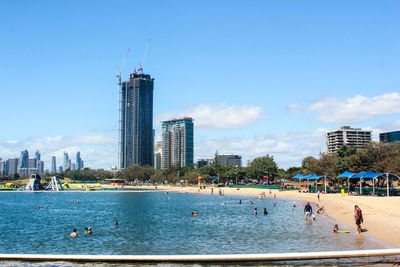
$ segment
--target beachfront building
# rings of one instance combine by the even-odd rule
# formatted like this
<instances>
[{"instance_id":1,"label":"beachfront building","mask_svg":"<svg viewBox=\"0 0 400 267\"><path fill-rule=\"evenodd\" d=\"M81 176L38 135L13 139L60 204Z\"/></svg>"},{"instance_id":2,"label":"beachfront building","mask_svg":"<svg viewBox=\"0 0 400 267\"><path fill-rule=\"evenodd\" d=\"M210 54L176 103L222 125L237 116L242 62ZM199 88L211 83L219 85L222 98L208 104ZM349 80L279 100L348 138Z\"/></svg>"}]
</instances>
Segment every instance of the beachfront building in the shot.
<instances>
[{"instance_id":1,"label":"beachfront building","mask_svg":"<svg viewBox=\"0 0 400 267\"><path fill-rule=\"evenodd\" d=\"M372 130L363 130L359 128L352 128L349 126L342 126L340 129L332 131L326 133L326 142L327 150L329 154L334 153L343 145L354 146L358 148L365 148L372 141L371 137L372 133Z\"/></svg>"},{"instance_id":2,"label":"beachfront building","mask_svg":"<svg viewBox=\"0 0 400 267\"><path fill-rule=\"evenodd\" d=\"M154 168L158 170L162 169L161 168L162 158L162 141L159 141L155 143L154 148Z\"/></svg>"},{"instance_id":3,"label":"beachfront building","mask_svg":"<svg viewBox=\"0 0 400 267\"><path fill-rule=\"evenodd\" d=\"M193 119L189 117L182 117L184 118L172 119L162 122L162 169L166 169L170 168L174 166L176 167L193 166L194 146L194 132Z\"/></svg>"},{"instance_id":4,"label":"beachfront building","mask_svg":"<svg viewBox=\"0 0 400 267\"><path fill-rule=\"evenodd\" d=\"M242 165L242 158L240 155L228 154L216 154L217 165L227 167L241 167Z\"/></svg>"},{"instance_id":5,"label":"beachfront building","mask_svg":"<svg viewBox=\"0 0 400 267\"><path fill-rule=\"evenodd\" d=\"M119 168L125 168L134 164L154 166L154 141L153 118L153 100L154 80L149 74L143 74L131 73L129 81L121 82L120 100L119 143Z\"/></svg>"},{"instance_id":6,"label":"beachfront building","mask_svg":"<svg viewBox=\"0 0 400 267\"><path fill-rule=\"evenodd\" d=\"M379 134L379 138L380 142L396 142L396 141L400 142L400 131L394 131L390 132L386 132L382 133Z\"/></svg>"}]
</instances>

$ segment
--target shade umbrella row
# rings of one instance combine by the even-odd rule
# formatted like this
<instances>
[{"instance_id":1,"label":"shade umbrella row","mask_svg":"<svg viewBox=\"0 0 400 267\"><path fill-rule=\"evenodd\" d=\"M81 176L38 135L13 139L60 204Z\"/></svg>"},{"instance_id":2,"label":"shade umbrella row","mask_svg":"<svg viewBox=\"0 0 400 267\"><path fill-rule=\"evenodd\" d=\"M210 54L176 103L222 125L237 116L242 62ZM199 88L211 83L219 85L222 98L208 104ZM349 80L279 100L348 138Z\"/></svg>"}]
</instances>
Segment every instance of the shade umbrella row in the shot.
<instances>
[{"instance_id":1,"label":"shade umbrella row","mask_svg":"<svg viewBox=\"0 0 400 267\"><path fill-rule=\"evenodd\" d=\"M372 179L373 183L373 193L375 196L375 179L382 178L386 178L387 192L387 194L388 198L390 193L389 186L389 179L399 179L399 176L396 175L391 172L381 173L377 173L369 171L365 171L358 173L354 173L347 171L346 171L336 177L344 178L348 178L348 183L350 187L350 182L349 184L350 179L360 179L360 194L362 194L362 180L367 179ZM327 179L331 179L331 177L327 175L320 176L312 174L305 175L305 176L301 174L298 174L293 177L295 179L299 179L299 183L301 179L308 180L317 180L322 178L324 179L325 191L326 193L326 181Z\"/></svg>"}]
</instances>

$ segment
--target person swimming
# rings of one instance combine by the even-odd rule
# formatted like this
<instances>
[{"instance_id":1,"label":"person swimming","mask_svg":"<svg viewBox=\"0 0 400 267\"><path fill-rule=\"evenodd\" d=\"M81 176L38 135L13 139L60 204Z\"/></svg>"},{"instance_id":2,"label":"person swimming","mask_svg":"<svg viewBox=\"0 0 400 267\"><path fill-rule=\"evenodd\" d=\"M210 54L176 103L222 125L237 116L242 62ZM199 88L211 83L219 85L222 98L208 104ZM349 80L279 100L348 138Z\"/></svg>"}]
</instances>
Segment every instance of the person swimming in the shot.
<instances>
[{"instance_id":1,"label":"person swimming","mask_svg":"<svg viewBox=\"0 0 400 267\"><path fill-rule=\"evenodd\" d=\"M115 223L115 226L116 228L119 227L119 224L117 220Z\"/></svg>"},{"instance_id":2,"label":"person swimming","mask_svg":"<svg viewBox=\"0 0 400 267\"><path fill-rule=\"evenodd\" d=\"M263 213L263 215L268 215L268 210L267 212L266 208L264 208Z\"/></svg>"},{"instance_id":3,"label":"person swimming","mask_svg":"<svg viewBox=\"0 0 400 267\"><path fill-rule=\"evenodd\" d=\"M74 227L72 234L71 232L70 237L74 237L72 238L78 237L78 235L76 231L78 230L75 228Z\"/></svg>"},{"instance_id":4,"label":"person swimming","mask_svg":"<svg viewBox=\"0 0 400 267\"><path fill-rule=\"evenodd\" d=\"M255 206L254 211L254 215L257 215L257 208Z\"/></svg>"},{"instance_id":5,"label":"person swimming","mask_svg":"<svg viewBox=\"0 0 400 267\"><path fill-rule=\"evenodd\" d=\"M251 205L255 204L251 201L248 203Z\"/></svg>"},{"instance_id":6,"label":"person swimming","mask_svg":"<svg viewBox=\"0 0 400 267\"><path fill-rule=\"evenodd\" d=\"M197 216L197 212L193 211L192 212L192 216Z\"/></svg>"},{"instance_id":7,"label":"person swimming","mask_svg":"<svg viewBox=\"0 0 400 267\"><path fill-rule=\"evenodd\" d=\"M91 227L87 227L86 229L85 227L85 234L87 235L91 235L93 233L91 229Z\"/></svg>"},{"instance_id":8,"label":"person swimming","mask_svg":"<svg viewBox=\"0 0 400 267\"><path fill-rule=\"evenodd\" d=\"M240 198L239 203L240 204L242 204L242 200Z\"/></svg>"}]
</instances>

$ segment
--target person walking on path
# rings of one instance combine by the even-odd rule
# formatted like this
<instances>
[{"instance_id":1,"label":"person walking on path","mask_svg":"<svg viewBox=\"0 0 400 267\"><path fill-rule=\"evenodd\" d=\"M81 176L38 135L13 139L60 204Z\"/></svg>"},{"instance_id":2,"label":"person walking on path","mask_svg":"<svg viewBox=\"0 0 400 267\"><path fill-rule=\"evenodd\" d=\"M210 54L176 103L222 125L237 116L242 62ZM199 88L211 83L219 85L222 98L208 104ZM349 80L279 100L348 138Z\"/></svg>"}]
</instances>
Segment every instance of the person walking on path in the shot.
<instances>
[{"instance_id":1,"label":"person walking on path","mask_svg":"<svg viewBox=\"0 0 400 267\"><path fill-rule=\"evenodd\" d=\"M361 224L363 223L363 219L362 212L358 205L355 205L354 212L354 218L356 225L356 227L359 234L360 232L361 234L362 230Z\"/></svg>"}]
</instances>

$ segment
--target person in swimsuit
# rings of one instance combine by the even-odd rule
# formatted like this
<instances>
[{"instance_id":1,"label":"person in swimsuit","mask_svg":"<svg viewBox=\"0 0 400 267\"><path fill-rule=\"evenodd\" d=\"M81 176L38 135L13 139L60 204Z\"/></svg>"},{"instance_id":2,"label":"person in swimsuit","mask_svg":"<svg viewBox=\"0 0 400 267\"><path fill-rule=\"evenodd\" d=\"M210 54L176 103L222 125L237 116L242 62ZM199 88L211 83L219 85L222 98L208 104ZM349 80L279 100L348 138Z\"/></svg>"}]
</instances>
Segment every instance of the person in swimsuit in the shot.
<instances>
[{"instance_id":1,"label":"person in swimsuit","mask_svg":"<svg viewBox=\"0 0 400 267\"><path fill-rule=\"evenodd\" d=\"M361 209L357 206L359 205L355 205L354 212L354 219L356 224L356 228L359 234L360 233L362 232L361 224L363 223L363 218Z\"/></svg>"},{"instance_id":2,"label":"person in swimsuit","mask_svg":"<svg viewBox=\"0 0 400 267\"><path fill-rule=\"evenodd\" d=\"M76 231L77 231L76 228L74 228L72 234L71 232L70 237L74 237L72 238L78 237L78 235Z\"/></svg>"}]
</instances>

